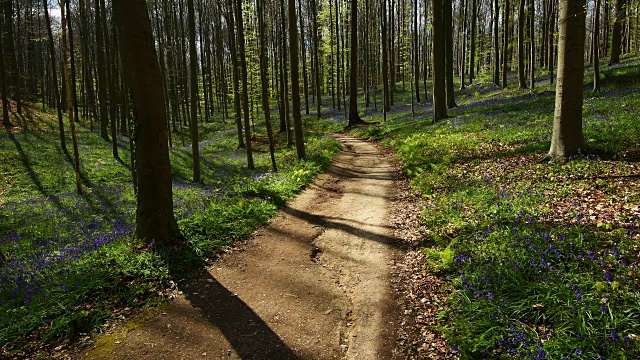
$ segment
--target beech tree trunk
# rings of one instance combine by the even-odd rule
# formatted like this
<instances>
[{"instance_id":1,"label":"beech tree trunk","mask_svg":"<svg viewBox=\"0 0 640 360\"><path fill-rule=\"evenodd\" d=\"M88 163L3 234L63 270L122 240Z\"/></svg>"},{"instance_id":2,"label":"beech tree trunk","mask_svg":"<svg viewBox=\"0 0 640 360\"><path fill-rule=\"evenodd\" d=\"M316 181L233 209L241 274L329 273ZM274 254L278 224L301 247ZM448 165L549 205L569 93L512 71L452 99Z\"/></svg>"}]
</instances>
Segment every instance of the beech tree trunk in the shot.
<instances>
[{"instance_id":1,"label":"beech tree trunk","mask_svg":"<svg viewBox=\"0 0 640 360\"><path fill-rule=\"evenodd\" d=\"M80 161L77 137L74 118L74 107L73 96L67 96L68 114L72 139L74 163L74 168L76 180L76 188L78 195L83 193L80 170ZM68 94L71 94L73 90L71 83L71 78L69 62L69 55L67 29L66 28L67 24L65 12L65 0L60 0L60 1L62 36L62 46L63 68L66 89Z\"/></svg>"},{"instance_id":2,"label":"beech tree trunk","mask_svg":"<svg viewBox=\"0 0 640 360\"><path fill-rule=\"evenodd\" d=\"M190 124L190 130L192 150L193 166L193 181L197 183L200 182L200 166L199 143L198 124L197 119L198 91L198 71L195 28L195 13L193 0L187 0L189 31L189 44L190 66L191 101Z\"/></svg>"},{"instance_id":3,"label":"beech tree trunk","mask_svg":"<svg viewBox=\"0 0 640 360\"><path fill-rule=\"evenodd\" d=\"M586 0L560 0L560 30L558 56L558 79L556 89L556 96L554 122L551 146L548 157L564 159L577 154L583 144L582 121L584 65L585 21L586 17L585 6Z\"/></svg>"},{"instance_id":4,"label":"beech tree trunk","mask_svg":"<svg viewBox=\"0 0 640 360\"><path fill-rule=\"evenodd\" d=\"M301 112L300 95L299 72L298 43L298 37L296 17L296 0L288 0L289 9L288 10L289 21L290 57L291 79L292 108L293 118L294 136L298 160L306 158L304 143L304 136L302 126Z\"/></svg>"},{"instance_id":5,"label":"beech tree trunk","mask_svg":"<svg viewBox=\"0 0 640 360\"><path fill-rule=\"evenodd\" d=\"M445 39L446 33L444 28L443 13L443 0L432 0L432 34L433 32L432 47L433 75L433 109L434 122L438 121L447 117L445 62Z\"/></svg>"},{"instance_id":6,"label":"beech tree trunk","mask_svg":"<svg viewBox=\"0 0 640 360\"><path fill-rule=\"evenodd\" d=\"M136 166L138 178L138 203L136 215L137 237L150 243L154 241L164 244L174 244L177 231L177 224L173 215L173 206L171 172L168 148L167 116L164 104L165 96L162 84L162 78L146 2L145 0L112 0L124 62L125 78L130 86L135 108L135 113L137 124L135 136L136 142Z\"/></svg>"}]
</instances>

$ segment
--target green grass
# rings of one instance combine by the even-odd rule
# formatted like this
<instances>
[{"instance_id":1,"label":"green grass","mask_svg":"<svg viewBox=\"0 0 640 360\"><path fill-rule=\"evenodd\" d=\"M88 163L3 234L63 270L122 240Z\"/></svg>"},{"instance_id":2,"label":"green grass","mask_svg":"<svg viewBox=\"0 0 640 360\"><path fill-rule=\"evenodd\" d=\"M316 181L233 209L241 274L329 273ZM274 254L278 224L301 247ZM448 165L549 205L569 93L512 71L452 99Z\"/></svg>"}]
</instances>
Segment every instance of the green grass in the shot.
<instances>
[{"instance_id":1,"label":"green grass","mask_svg":"<svg viewBox=\"0 0 640 360\"><path fill-rule=\"evenodd\" d=\"M407 109L390 112L387 123L353 130L355 135L380 141L394 150L413 186L422 194L423 222L428 230L422 249L427 257L427 270L441 274L449 280L451 310L444 315L440 328L461 358L588 359L633 359L640 355L640 303L638 243L640 222L637 202L640 195L638 175L640 116L640 64L636 60L614 68L604 68L601 93L585 92L584 121L585 147L580 156L565 164L539 163L549 149L553 121L554 89L548 84L539 84L533 92L512 88L502 91L490 84L478 82L458 94L458 107L449 111L450 118L433 125L429 106L417 106L416 117ZM373 114L368 121L382 121L380 114Z\"/></svg>"},{"instance_id":2,"label":"green grass","mask_svg":"<svg viewBox=\"0 0 640 360\"><path fill-rule=\"evenodd\" d=\"M184 246L177 248L163 248L138 242L133 236L136 200L131 183L128 142L124 136L119 138L120 161L112 158L111 144L85 128L79 128L79 144L85 195L76 195L72 162L59 146L55 116L33 110L23 117L13 114L13 121L23 129L16 133L0 133L0 173L6 184L0 193L0 246L10 263L0 269L0 336L3 356L34 355L60 343L83 342L91 332L98 331L106 324L138 308L162 302L181 281L188 279L190 271L217 257L225 247L245 238L257 227L266 224L279 208L300 191L329 164L340 148L336 140L316 132L310 120L306 135L307 160L297 161L294 149L286 148L286 139L279 133L276 157L280 172L272 173L263 127L258 126L254 148L255 170L247 170L245 151L237 148L235 126L218 120L201 125L201 148L202 184L191 183L191 148L181 146L180 134L173 133L173 147L170 151L173 178L174 208ZM185 128L185 140L190 138Z\"/></svg>"}]
</instances>

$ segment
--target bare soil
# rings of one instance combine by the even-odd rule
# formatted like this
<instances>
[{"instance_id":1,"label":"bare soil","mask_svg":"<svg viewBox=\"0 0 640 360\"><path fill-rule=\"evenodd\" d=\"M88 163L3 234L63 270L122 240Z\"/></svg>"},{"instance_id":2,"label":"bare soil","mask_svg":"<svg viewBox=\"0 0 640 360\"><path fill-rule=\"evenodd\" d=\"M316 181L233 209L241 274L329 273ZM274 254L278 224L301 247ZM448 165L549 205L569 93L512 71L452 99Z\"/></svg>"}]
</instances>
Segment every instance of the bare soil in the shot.
<instances>
[{"instance_id":1,"label":"bare soil","mask_svg":"<svg viewBox=\"0 0 640 360\"><path fill-rule=\"evenodd\" d=\"M285 207L267 227L260 229L241 251L232 252L200 273L186 285L180 287L181 294L171 303L145 312L117 326L98 338L93 346L78 356L87 359L192 359L196 358L237 359L386 359L401 358L396 342L402 306L392 289L392 269L402 254L389 222L389 209L396 177L395 167L391 159L371 143L342 135L336 135L344 148L327 172L319 176L311 186Z\"/></svg>"}]
</instances>

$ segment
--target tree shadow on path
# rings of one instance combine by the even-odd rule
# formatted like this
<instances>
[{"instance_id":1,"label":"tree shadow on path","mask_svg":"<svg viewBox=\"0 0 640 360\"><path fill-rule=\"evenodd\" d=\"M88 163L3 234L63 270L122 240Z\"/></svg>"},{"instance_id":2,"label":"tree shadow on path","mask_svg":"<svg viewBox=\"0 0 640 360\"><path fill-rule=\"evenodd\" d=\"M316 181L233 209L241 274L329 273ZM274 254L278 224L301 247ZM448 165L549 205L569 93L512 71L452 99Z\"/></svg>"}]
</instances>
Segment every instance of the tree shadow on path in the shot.
<instances>
[{"instance_id":1,"label":"tree shadow on path","mask_svg":"<svg viewBox=\"0 0 640 360\"><path fill-rule=\"evenodd\" d=\"M198 286L197 281L192 281L180 287L188 301L203 314L209 322L220 330L231 344L241 359L271 359L296 360L300 358L244 301L225 287L203 267L194 271L192 278L206 281L207 286Z\"/></svg>"}]
</instances>

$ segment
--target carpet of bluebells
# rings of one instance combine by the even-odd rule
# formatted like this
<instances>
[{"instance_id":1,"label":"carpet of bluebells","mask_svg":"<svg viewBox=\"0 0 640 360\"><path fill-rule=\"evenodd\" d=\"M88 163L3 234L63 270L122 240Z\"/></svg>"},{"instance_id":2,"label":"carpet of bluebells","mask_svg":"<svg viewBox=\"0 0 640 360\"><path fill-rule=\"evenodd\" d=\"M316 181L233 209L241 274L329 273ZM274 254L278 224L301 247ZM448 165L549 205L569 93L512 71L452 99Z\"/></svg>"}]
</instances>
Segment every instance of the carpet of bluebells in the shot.
<instances>
[{"instance_id":1,"label":"carpet of bluebells","mask_svg":"<svg viewBox=\"0 0 640 360\"><path fill-rule=\"evenodd\" d=\"M423 278L432 278L432 273L447 280L448 305L438 313L419 304L433 300L416 298L408 308L425 310L414 314L416 323L425 323L424 318L437 316L430 328L439 330L449 343L450 353L447 358L480 359L640 359L640 147L640 107L640 62L633 60L622 65L605 69L602 93L585 92L584 112L585 150L565 163L544 163L540 161L549 149L553 118L554 92L548 84L540 84L533 93L516 90L503 91L486 84L475 85L466 89L448 119L433 125L428 107L414 118L410 112L391 114L389 122L379 127L355 130L356 134L381 141L395 150L415 190L421 194L423 237L421 250L426 257ZM421 346L414 351L416 359L430 358L429 341L410 340ZM469 95L479 91L487 93L481 101ZM420 269L420 265L410 264L411 268Z\"/></svg>"},{"instance_id":2,"label":"carpet of bluebells","mask_svg":"<svg viewBox=\"0 0 640 360\"><path fill-rule=\"evenodd\" d=\"M7 184L0 194L0 247L8 260L0 271L0 355L36 354L42 341L56 343L61 340L77 340L130 310L161 299L178 280L154 245L140 244L134 239L136 198L130 180L128 142L126 138L119 139L120 161L112 158L109 144L100 139L99 135L81 127L79 133L85 195L77 195L74 190L73 166L60 149L54 130L35 126L39 115L42 121L54 121L50 115L32 112L30 128L0 134L0 169ZM203 126L203 140L200 144L203 184L191 183L191 152L189 148L176 146L171 150L174 202L174 211L184 238L205 261L226 246L244 237L274 214L277 207L296 193L330 162L332 157L339 149L336 141L327 137L309 134L307 138L308 161L297 162L293 149L278 150L277 158L281 172L271 173L266 144L258 140L255 151L256 170L248 171L243 150L235 147L235 134L230 125L208 124Z\"/></svg>"}]
</instances>

